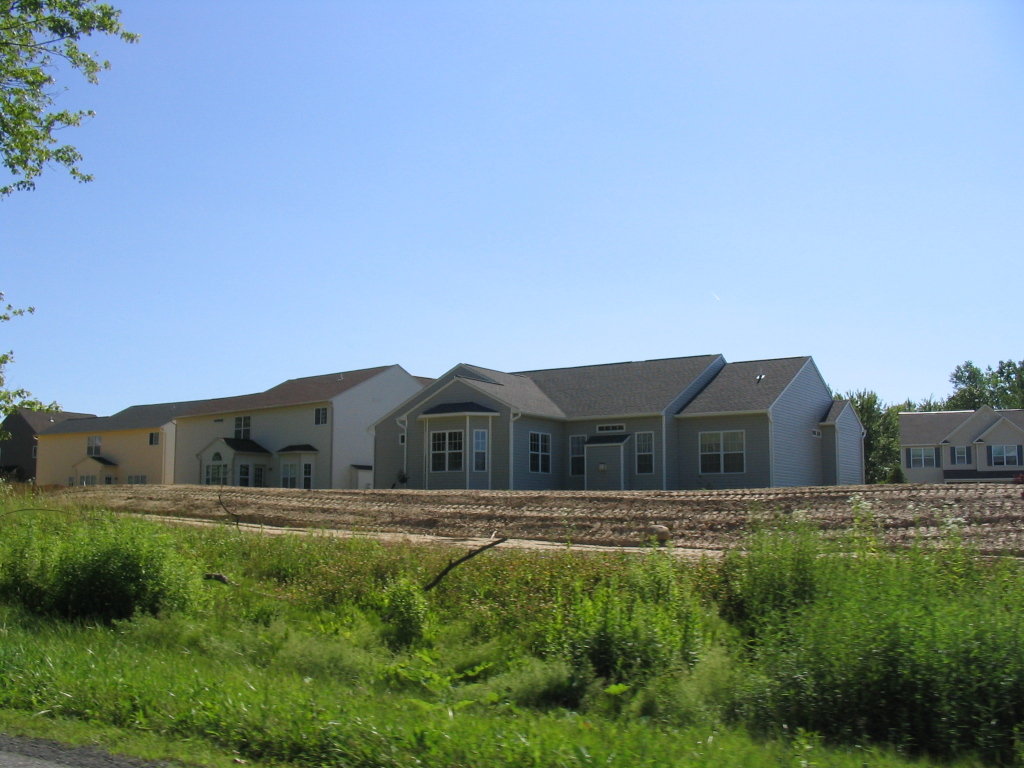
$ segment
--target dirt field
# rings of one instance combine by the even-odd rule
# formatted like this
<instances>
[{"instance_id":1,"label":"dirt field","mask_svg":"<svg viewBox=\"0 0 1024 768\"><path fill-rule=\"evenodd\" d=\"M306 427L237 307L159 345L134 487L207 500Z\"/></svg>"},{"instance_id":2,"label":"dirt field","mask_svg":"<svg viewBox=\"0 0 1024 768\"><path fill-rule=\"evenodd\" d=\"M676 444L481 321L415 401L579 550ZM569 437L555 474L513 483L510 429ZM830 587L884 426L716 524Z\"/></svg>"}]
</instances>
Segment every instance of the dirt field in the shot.
<instances>
[{"instance_id":1,"label":"dirt field","mask_svg":"<svg viewBox=\"0 0 1024 768\"><path fill-rule=\"evenodd\" d=\"M952 525L983 553L1024 555L1024 502L1021 485L991 484L825 487L715 491L627 492L554 492L367 490L362 491L183 486L135 486L81 487L51 492L49 499L162 516L291 528L343 530L358 534L423 537L463 541L506 537L518 541L614 547L644 545L648 523L668 525L676 547L696 551L719 551L735 546L754 521L773 515L801 515L818 523L826 530L838 532L850 527L859 510L870 514L891 543L907 544L916 536L938 541Z\"/></svg>"}]
</instances>

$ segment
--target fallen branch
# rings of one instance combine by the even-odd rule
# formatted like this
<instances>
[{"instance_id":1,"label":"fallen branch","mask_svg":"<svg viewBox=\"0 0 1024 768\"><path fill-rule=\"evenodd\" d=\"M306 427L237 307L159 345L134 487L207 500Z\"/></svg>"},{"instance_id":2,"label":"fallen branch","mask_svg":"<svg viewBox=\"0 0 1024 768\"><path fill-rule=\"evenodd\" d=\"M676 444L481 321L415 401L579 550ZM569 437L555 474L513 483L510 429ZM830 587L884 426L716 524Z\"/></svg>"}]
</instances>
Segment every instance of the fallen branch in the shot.
<instances>
[{"instance_id":1,"label":"fallen branch","mask_svg":"<svg viewBox=\"0 0 1024 768\"><path fill-rule=\"evenodd\" d=\"M469 560L479 554L506 541L506 537L491 542L449 563L430 583L423 587L423 592L428 592L433 588L450 572L456 567Z\"/></svg>"}]
</instances>

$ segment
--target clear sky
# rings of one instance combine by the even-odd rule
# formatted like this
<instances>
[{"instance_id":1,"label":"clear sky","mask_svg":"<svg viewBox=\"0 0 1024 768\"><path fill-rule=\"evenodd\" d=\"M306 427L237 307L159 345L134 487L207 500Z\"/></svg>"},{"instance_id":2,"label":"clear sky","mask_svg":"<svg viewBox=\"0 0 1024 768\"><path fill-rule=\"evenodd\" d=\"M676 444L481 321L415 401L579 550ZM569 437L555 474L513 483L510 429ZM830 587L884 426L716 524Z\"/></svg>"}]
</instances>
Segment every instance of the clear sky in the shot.
<instances>
[{"instance_id":1,"label":"clear sky","mask_svg":"<svg viewBox=\"0 0 1024 768\"><path fill-rule=\"evenodd\" d=\"M65 137L82 151L95 182L76 185L57 168L40 177L37 190L0 201L0 290L37 313L0 326L0 347L16 351L7 380L69 410L108 414L132 405L258 392L288 378L397 363L416 375L437 376L461 361L508 371L716 353L732 361L811 354L834 390L873 389L888 403L949 394L949 372L967 358L983 366L1020 357L1024 225L1024 4L1020 0L738 1L666 0L662 2L263 0L114 0L140 44L90 41L114 66L95 87L67 77L60 105L94 108L97 116Z\"/></svg>"}]
</instances>

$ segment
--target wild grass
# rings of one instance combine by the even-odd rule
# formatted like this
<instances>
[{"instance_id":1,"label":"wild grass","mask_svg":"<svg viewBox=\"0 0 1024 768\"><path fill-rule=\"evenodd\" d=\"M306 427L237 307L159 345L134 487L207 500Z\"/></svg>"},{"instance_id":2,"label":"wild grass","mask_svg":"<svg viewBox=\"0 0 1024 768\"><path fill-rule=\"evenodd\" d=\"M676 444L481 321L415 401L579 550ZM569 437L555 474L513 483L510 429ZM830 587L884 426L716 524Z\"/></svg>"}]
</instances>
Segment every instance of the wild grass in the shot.
<instances>
[{"instance_id":1,"label":"wild grass","mask_svg":"<svg viewBox=\"0 0 1024 768\"><path fill-rule=\"evenodd\" d=\"M12 499L0 515L0 709L58 723L77 722L208 745L253 763L313 766L814 766L1021 765L1024 695L1024 580L1015 562L982 560L952 538L947 548L921 547L900 553L885 551L867 523L846 541L827 540L806 524L770 522L749 537L744 551L720 562L684 563L665 553L585 555L570 548L555 553L492 550L455 569L429 593L421 588L455 556L447 549L312 536L261 536L231 529L176 529L93 511L29 512ZM223 573L232 583L200 579L207 572Z\"/></svg>"}]
</instances>

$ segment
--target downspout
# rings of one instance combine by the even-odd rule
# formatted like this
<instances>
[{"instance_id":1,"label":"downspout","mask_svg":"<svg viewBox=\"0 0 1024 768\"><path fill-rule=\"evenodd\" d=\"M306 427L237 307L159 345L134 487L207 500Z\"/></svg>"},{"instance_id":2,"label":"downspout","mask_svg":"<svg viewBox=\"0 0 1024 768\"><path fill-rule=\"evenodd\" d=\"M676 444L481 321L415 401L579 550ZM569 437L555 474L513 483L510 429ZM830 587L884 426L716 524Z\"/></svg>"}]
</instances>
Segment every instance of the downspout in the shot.
<instances>
[{"instance_id":1,"label":"downspout","mask_svg":"<svg viewBox=\"0 0 1024 768\"><path fill-rule=\"evenodd\" d=\"M508 467L509 486L508 490L514 490L514 422L521 418L523 412L517 412L510 409L509 438Z\"/></svg>"},{"instance_id":2,"label":"downspout","mask_svg":"<svg viewBox=\"0 0 1024 768\"><path fill-rule=\"evenodd\" d=\"M766 412L768 420L769 452L769 487L775 488L774 475L775 477L775 454L774 431L774 426L771 409Z\"/></svg>"},{"instance_id":3,"label":"downspout","mask_svg":"<svg viewBox=\"0 0 1024 768\"><path fill-rule=\"evenodd\" d=\"M465 489L469 491L470 475L471 470L470 465L472 460L474 447L471 443L470 415L467 413L465 420L465 427L464 450L465 456L463 462L463 470L465 478Z\"/></svg>"},{"instance_id":4,"label":"downspout","mask_svg":"<svg viewBox=\"0 0 1024 768\"><path fill-rule=\"evenodd\" d=\"M667 490L668 486L667 479L667 452L668 432L669 418L668 413L666 410L663 414L662 447L662 490Z\"/></svg>"}]
</instances>

